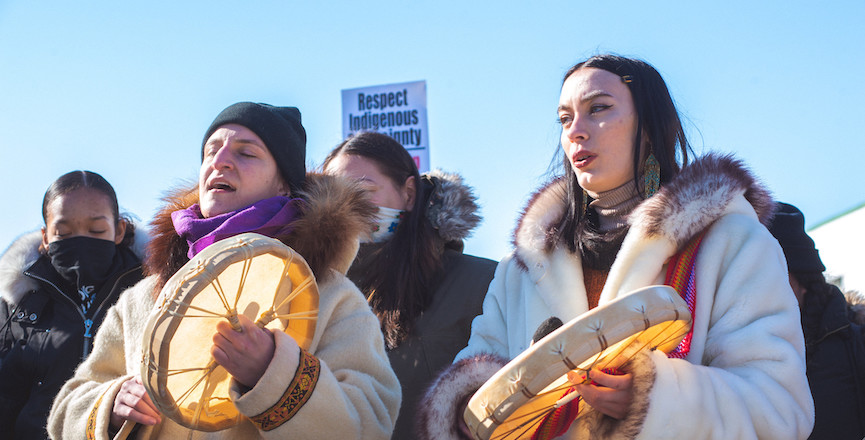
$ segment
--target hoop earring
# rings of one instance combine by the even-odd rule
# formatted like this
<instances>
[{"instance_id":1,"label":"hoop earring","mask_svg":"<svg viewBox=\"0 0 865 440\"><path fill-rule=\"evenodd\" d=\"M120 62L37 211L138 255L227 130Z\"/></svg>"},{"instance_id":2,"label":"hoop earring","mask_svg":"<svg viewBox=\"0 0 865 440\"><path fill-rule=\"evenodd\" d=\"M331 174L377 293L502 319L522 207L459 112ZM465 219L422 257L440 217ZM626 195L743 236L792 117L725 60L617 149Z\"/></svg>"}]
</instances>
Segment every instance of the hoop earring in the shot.
<instances>
[{"instance_id":1,"label":"hoop earring","mask_svg":"<svg viewBox=\"0 0 865 440\"><path fill-rule=\"evenodd\" d=\"M660 183L660 164L651 152L644 163L643 172L643 182L644 186L643 190L645 198L649 198L658 191Z\"/></svg>"}]
</instances>

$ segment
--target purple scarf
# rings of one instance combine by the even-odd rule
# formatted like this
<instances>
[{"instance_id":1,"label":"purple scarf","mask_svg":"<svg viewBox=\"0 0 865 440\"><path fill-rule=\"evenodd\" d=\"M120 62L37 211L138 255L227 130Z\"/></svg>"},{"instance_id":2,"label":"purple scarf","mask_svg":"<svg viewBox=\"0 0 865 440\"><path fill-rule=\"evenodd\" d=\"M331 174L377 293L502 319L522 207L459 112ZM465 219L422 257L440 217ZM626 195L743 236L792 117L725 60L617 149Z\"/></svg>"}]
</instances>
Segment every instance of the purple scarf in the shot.
<instances>
[{"instance_id":1,"label":"purple scarf","mask_svg":"<svg viewBox=\"0 0 865 440\"><path fill-rule=\"evenodd\" d=\"M208 246L220 240L243 233L252 232L274 238L285 235L291 231L293 221L299 217L298 207L303 201L302 199L277 196L261 200L245 208L209 218L202 218L199 204L194 204L186 209L176 211L171 213L171 217L175 230L181 238L185 239L189 245L188 255L190 259Z\"/></svg>"}]
</instances>

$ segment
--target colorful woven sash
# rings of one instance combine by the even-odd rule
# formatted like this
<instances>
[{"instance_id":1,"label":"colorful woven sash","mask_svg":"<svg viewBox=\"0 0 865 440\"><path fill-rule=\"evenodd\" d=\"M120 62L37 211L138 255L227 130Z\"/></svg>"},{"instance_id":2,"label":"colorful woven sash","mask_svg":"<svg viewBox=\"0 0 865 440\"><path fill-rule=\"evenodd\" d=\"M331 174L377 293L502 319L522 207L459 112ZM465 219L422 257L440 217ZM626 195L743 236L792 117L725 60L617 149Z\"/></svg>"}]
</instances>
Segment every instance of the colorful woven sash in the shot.
<instances>
[{"instance_id":1,"label":"colorful woven sash","mask_svg":"<svg viewBox=\"0 0 865 440\"><path fill-rule=\"evenodd\" d=\"M696 255L705 233L705 231L691 240L682 251L675 255L669 262L664 284L673 287L686 302L692 318L692 324L691 328L682 341L674 350L667 354L668 357L682 359L686 357L690 350L693 331L693 325L696 320L695 312L696 300Z\"/></svg>"},{"instance_id":2,"label":"colorful woven sash","mask_svg":"<svg viewBox=\"0 0 865 440\"><path fill-rule=\"evenodd\" d=\"M696 255L705 233L705 231L695 237L678 253L670 259L668 266L664 284L673 287L686 302L692 317L692 324L696 318L694 313L696 304ZM546 415L540 423L532 436L530 440L547 440L555 438L565 433L579 414L579 406L581 399L578 397ZM693 331L693 323L692 327L682 341L674 350L667 354L668 357L681 359L687 356L690 350ZM623 374L617 370L605 370L609 374ZM575 391L573 386L564 393L562 397Z\"/></svg>"}]
</instances>

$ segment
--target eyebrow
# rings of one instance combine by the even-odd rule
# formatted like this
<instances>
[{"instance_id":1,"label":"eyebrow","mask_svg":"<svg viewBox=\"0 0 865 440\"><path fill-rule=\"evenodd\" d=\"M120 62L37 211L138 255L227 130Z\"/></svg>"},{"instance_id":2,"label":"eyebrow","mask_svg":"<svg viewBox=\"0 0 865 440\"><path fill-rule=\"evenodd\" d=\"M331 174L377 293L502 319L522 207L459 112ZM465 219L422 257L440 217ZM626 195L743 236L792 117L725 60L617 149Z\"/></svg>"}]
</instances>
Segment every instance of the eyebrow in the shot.
<instances>
[{"instance_id":1,"label":"eyebrow","mask_svg":"<svg viewBox=\"0 0 865 440\"><path fill-rule=\"evenodd\" d=\"M63 224L67 224L71 222L71 220L69 220L65 219L67 218L61 217L60 218L53 222L53 224L57 224L58 225ZM104 220L108 221L109 217L104 215L99 215L101 216L95 216L87 218L92 221L93 220Z\"/></svg>"},{"instance_id":2,"label":"eyebrow","mask_svg":"<svg viewBox=\"0 0 865 440\"><path fill-rule=\"evenodd\" d=\"M594 90L592 91L587 93L581 98L580 102L585 102L589 101L598 97L604 96L609 97L613 97L611 94L603 90Z\"/></svg>"},{"instance_id":3,"label":"eyebrow","mask_svg":"<svg viewBox=\"0 0 865 440\"><path fill-rule=\"evenodd\" d=\"M255 145L256 146L265 147L265 146L262 142L258 142L257 140L249 138L243 138L235 140L238 143Z\"/></svg>"},{"instance_id":4,"label":"eyebrow","mask_svg":"<svg viewBox=\"0 0 865 440\"><path fill-rule=\"evenodd\" d=\"M604 96L605 97L609 97L613 98L613 95L603 90L594 90L587 93L580 98L580 103L584 103L592 100L596 98ZM563 104L558 106L558 111L566 110L570 110L571 108L568 104Z\"/></svg>"},{"instance_id":5,"label":"eyebrow","mask_svg":"<svg viewBox=\"0 0 865 440\"><path fill-rule=\"evenodd\" d=\"M234 140L237 143L257 146L262 148L266 148L266 145L262 142L258 142L257 140L250 138L242 138ZM215 139L211 140L209 138L204 147L212 145L218 142L223 144L224 138L219 140Z\"/></svg>"}]
</instances>

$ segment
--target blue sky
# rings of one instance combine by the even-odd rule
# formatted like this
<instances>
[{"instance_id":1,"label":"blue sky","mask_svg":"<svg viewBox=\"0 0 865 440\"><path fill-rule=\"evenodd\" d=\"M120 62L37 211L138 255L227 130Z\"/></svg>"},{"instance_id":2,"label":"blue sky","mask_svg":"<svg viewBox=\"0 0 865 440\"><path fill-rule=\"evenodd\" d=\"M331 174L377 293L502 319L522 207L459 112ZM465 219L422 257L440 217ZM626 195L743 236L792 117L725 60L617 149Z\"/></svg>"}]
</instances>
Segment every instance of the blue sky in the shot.
<instances>
[{"instance_id":1,"label":"blue sky","mask_svg":"<svg viewBox=\"0 0 865 440\"><path fill-rule=\"evenodd\" d=\"M476 189L485 220L466 245L467 252L499 260L508 251L515 220L530 194L544 181L558 141L556 111L561 75L573 64L595 53L612 52L646 59L663 74L686 121L696 152L725 151L742 158L779 199L798 205L805 213L809 227L865 201L863 185L865 102L865 2L733 1L720 2L574 1L416 1L368 2L227 1L141 2L0 0L0 187L4 188L0 206L0 248L5 248L18 234L41 227L41 199L47 186L59 175L77 168L99 172L116 187L122 208L147 223L159 205L164 191L196 177L202 133L222 107L244 100L300 107L308 135L308 166L317 166L341 138L341 89L426 79L432 166L459 173Z\"/></svg>"}]
</instances>

